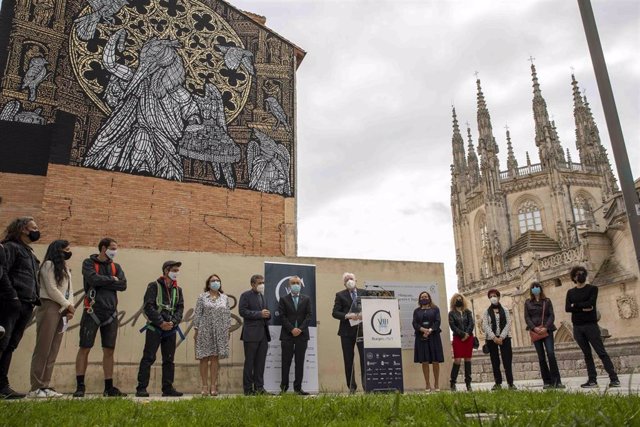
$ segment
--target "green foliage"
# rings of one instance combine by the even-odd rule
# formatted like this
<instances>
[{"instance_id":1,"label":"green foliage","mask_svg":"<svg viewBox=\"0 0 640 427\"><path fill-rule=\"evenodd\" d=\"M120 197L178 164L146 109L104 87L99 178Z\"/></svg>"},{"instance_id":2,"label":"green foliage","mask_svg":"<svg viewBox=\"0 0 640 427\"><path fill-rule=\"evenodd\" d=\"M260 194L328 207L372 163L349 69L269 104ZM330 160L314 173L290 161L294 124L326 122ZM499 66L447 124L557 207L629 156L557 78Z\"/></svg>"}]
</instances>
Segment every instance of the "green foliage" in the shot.
<instances>
[{"instance_id":1,"label":"green foliage","mask_svg":"<svg viewBox=\"0 0 640 427\"><path fill-rule=\"evenodd\" d=\"M0 425L13 426L180 426L276 426L281 427L320 426L404 426L408 425L521 426L640 426L640 397L636 395L624 396L590 393L540 392L512 392L505 390L497 392L414 394L378 394L349 396L335 395L323 395L312 398L303 398L293 395L277 397L265 396L252 397L202 398L174 401L136 401L125 399L110 399L94 398L79 400L64 400L0 402Z\"/></svg>"}]
</instances>

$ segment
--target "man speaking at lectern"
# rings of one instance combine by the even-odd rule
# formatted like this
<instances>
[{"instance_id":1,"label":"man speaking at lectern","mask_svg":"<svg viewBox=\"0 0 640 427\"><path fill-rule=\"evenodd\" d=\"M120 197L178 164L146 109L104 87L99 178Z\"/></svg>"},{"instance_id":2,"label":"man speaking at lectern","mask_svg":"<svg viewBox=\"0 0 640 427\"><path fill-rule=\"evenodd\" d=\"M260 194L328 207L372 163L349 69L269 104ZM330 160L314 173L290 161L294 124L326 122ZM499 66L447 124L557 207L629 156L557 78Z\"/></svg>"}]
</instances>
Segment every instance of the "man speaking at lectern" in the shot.
<instances>
[{"instance_id":1,"label":"man speaking at lectern","mask_svg":"<svg viewBox=\"0 0 640 427\"><path fill-rule=\"evenodd\" d=\"M341 340L346 380L350 393L354 393L357 388L357 384L355 380L354 357L354 346L357 346L359 355L361 378L364 378L364 346L362 338L361 310L358 299L365 294L364 290L358 289L355 274L346 272L343 275L343 282L346 289L336 293L332 316L340 321L338 332Z\"/></svg>"}]
</instances>

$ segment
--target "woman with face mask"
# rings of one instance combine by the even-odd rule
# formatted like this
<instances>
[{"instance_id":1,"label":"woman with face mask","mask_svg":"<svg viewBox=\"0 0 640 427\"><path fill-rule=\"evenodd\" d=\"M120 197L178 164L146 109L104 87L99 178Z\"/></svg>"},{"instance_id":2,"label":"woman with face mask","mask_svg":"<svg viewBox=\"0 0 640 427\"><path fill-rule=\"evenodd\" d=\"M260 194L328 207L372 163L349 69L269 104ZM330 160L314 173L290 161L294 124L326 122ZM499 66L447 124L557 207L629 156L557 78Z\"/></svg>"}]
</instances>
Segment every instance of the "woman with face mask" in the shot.
<instances>
[{"instance_id":1,"label":"woman with face mask","mask_svg":"<svg viewBox=\"0 0 640 427\"><path fill-rule=\"evenodd\" d=\"M495 383L491 390L498 390L502 388L502 374L500 368L500 357L502 360L509 390L515 390L512 368L512 347L510 330L512 322L508 310L505 310L500 303L500 292L496 289L490 289L487 295L491 304L485 312L483 316L483 327L489 351Z\"/></svg>"},{"instance_id":2,"label":"woman with face mask","mask_svg":"<svg viewBox=\"0 0 640 427\"><path fill-rule=\"evenodd\" d=\"M556 329L554 322L554 312L552 302L545 295L540 282L533 282L530 287L530 298L525 301L524 317L528 330L541 336L547 335L546 337L537 339L533 343L537 353L543 382L543 389L556 388L566 388L561 382L560 375L554 350L554 340L553 333Z\"/></svg>"},{"instance_id":3,"label":"woman with face mask","mask_svg":"<svg viewBox=\"0 0 640 427\"><path fill-rule=\"evenodd\" d=\"M466 389L471 392L471 361L474 344L474 337L473 333L475 325L473 314L468 308L468 303L465 297L459 293L455 293L450 300L450 310L448 316L449 324L453 334L453 339L452 343L454 359L452 366L450 381L450 387L452 391L456 391L456 382L462 361L464 358L465 381Z\"/></svg>"},{"instance_id":4,"label":"woman with face mask","mask_svg":"<svg viewBox=\"0 0 640 427\"><path fill-rule=\"evenodd\" d=\"M67 264L72 254L67 240L56 240L49 245L39 272L39 281L41 304L36 310L36 341L31 363L31 390L28 397L41 398L62 397L61 393L56 392L50 385L53 369L62 340L64 323L72 319L75 312L70 270Z\"/></svg>"},{"instance_id":5,"label":"woman with face mask","mask_svg":"<svg viewBox=\"0 0 640 427\"><path fill-rule=\"evenodd\" d=\"M421 363L426 385L426 392L439 391L439 363L444 362L444 357L442 343L440 334L441 332L440 326L441 322L440 311L432 300L431 295L427 292L421 292L418 298L419 307L414 310L412 324L415 331L414 363ZM432 365L434 381L434 387L431 389L429 375L429 365Z\"/></svg>"},{"instance_id":6,"label":"woman with face mask","mask_svg":"<svg viewBox=\"0 0 640 427\"><path fill-rule=\"evenodd\" d=\"M195 357L199 362L202 391L202 396L218 396L218 385L219 360L227 358L229 354L230 322L231 322L229 300L222 290L221 279L217 274L212 274L205 282L205 292L199 295L196 305L193 319L195 350Z\"/></svg>"}]
</instances>

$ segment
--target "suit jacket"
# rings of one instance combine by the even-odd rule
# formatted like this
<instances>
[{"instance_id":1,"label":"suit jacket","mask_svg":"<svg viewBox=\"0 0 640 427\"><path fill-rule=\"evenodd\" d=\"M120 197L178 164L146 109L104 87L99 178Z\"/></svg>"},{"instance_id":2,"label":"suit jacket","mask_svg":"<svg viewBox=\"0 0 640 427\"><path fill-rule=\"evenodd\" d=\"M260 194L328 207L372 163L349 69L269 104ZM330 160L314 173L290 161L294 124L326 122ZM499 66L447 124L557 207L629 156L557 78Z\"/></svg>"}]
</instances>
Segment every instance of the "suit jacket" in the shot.
<instances>
[{"instance_id":1,"label":"suit jacket","mask_svg":"<svg viewBox=\"0 0 640 427\"><path fill-rule=\"evenodd\" d=\"M351 326L349 320L345 319L345 315L351 311L352 311L352 305L355 305L352 300L351 295L349 290L345 289L336 293L332 315L336 319L340 320L338 335L341 336L351 337L362 336L362 329L361 325ZM365 291L356 287L357 291L357 296L360 297L365 295Z\"/></svg>"},{"instance_id":2,"label":"suit jacket","mask_svg":"<svg viewBox=\"0 0 640 427\"><path fill-rule=\"evenodd\" d=\"M267 341L271 340L268 324L270 318L264 319L261 313L262 309L266 308L266 298L253 290L249 290L241 294L239 304L239 314L244 320L243 327L240 339L246 342L260 342L266 337ZM263 306L261 301L265 301Z\"/></svg>"},{"instance_id":3,"label":"suit jacket","mask_svg":"<svg viewBox=\"0 0 640 427\"><path fill-rule=\"evenodd\" d=\"M280 339L285 341L298 340L309 340L309 326L312 316L310 298L299 293L297 309L296 310L292 293L280 298L279 305L279 309L281 316L282 325ZM295 338L291 332L296 326L296 323L298 328L303 332Z\"/></svg>"}]
</instances>

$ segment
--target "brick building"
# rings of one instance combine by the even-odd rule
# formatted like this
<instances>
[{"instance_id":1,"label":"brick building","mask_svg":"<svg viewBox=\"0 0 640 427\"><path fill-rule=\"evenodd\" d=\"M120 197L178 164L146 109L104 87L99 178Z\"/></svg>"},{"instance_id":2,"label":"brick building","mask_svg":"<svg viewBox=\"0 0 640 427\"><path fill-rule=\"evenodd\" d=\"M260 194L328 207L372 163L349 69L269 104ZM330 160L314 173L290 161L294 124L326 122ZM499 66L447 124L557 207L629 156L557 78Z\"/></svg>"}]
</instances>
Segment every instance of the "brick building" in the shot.
<instances>
[{"instance_id":1,"label":"brick building","mask_svg":"<svg viewBox=\"0 0 640 427\"><path fill-rule=\"evenodd\" d=\"M296 154L295 73L306 53L265 26L266 19L217 0L161 2L151 0L80 2L61 0L5 0L0 18L0 223L6 224L13 217L27 214L36 217L46 241L63 236L78 245L93 245L102 235L114 235L126 247L204 251L249 255L296 256Z\"/></svg>"}]
</instances>

